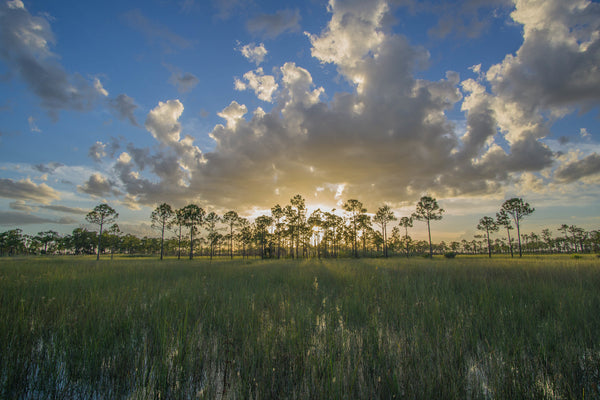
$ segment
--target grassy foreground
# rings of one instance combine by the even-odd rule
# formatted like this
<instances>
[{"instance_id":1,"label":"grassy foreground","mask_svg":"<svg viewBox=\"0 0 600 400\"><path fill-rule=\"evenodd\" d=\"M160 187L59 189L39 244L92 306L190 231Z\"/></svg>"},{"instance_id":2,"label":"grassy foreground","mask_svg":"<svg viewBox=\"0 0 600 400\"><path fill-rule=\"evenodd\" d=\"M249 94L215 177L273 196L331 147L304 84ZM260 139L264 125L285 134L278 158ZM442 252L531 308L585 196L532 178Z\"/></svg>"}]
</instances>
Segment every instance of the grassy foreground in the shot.
<instances>
[{"instance_id":1,"label":"grassy foreground","mask_svg":"<svg viewBox=\"0 0 600 400\"><path fill-rule=\"evenodd\" d=\"M600 261L593 257L576 260L561 258L492 259L459 257L453 260L398 259L376 260L230 262L130 260L99 261L84 258L0 259L0 398L125 398L132 399L177 398L319 399L339 398L600 398Z\"/></svg>"}]
</instances>

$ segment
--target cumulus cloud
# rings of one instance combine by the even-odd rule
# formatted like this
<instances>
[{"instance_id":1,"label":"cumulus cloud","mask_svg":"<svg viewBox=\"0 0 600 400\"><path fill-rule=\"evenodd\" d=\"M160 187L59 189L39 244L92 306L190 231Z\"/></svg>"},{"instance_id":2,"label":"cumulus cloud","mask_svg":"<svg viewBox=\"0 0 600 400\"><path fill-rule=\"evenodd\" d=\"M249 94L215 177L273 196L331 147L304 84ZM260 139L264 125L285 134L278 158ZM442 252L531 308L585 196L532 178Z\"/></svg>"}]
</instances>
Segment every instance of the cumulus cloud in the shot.
<instances>
[{"instance_id":1,"label":"cumulus cloud","mask_svg":"<svg viewBox=\"0 0 600 400\"><path fill-rule=\"evenodd\" d=\"M272 102L274 93L278 87L274 76L270 75L265 75L262 68L255 69L257 70L247 72L243 76L243 81L239 79L235 79L235 86L236 90L244 90L248 89L253 90L259 99L268 102Z\"/></svg>"},{"instance_id":2,"label":"cumulus cloud","mask_svg":"<svg viewBox=\"0 0 600 400\"><path fill-rule=\"evenodd\" d=\"M52 117L57 118L59 111L67 109L74 110L89 110L97 98L106 94L98 79L91 82L76 74L72 75L67 73L59 61L59 57L51 51L50 46L55 44L55 37L50 26L49 19L44 16L32 16L20 0L2 2L0 9L0 57L12 72L21 77L33 92L40 98L42 106L47 109Z\"/></svg>"},{"instance_id":3,"label":"cumulus cloud","mask_svg":"<svg viewBox=\"0 0 600 400\"><path fill-rule=\"evenodd\" d=\"M510 54L506 56L502 63L492 66L487 72L486 76L492 87L493 92L504 99L518 104L527 113L543 108L560 114L574 107L585 107L600 100L600 71L597 67L600 61L600 4L585 0L561 1L563 0L529 1L516 1L516 7L511 16L515 22L523 26L524 42L515 55Z\"/></svg>"},{"instance_id":4,"label":"cumulus cloud","mask_svg":"<svg viewBox=\"0 0 600 400\"><path fill-rule=\"evenodd\" d=\"M99 173L93 173L86 182L81 185L77 186L77 188L80 192L89 194L95 196L99 197L103 197L107 195L115 193L114 183Z\"/></svg>"},{"instance_id":5,"label":"cumulus cloud","mask_svg":"<svg viewBox=\"0 0 600 400\"><path fill-rule=\"evenodd\" d=\"M236 123L247 113L247 109L245 105L239 105L236 101L232 101L230 105L217 114L219 116L227 121L227 127L235 127Z\"/></svg>"},{"instance_id":6,"label":"cumulus cloud","mask_svg":"<svg viewBox=\"0 0 600 400\"><path fill-rule=\"evenodd\" d=\"M45 183L37 184L28 179L24 179L17 181L6 178L0 178L0 197L21 200L30 200L44 204L48 204L60 198L59 193Z\"/></svg>"},{"instance_id":7,"label":"cumulus cloud","mask_svg":"<svg viewBox=\"0 0 600 400\"><path fill-rule=\"evenodd\" d=\"M89 148L88 152L88 156L93 160L96 162L100 162L102 158L106 156L106 145L100 141L97 141Z\"/></svg>"},{"instance_id":8,"label":"cumulus cloud","mask_svg":"<svg viewBox=\"0 0 600 400\"><path fill-rule=\"evenodd\" d=\"M236 50L240 52L247 60L256 64L257 66L261 64L268 53L262 42L258 46L254 43L250 43L245 45L238 44Z\"/></svg>"},{"instance_id":9,"label":"cumulus cloud","mask_svg":"<svg viewBox=\"0 0 600 400\"><path fill-rule=\"evenodd\" d=\"M108 103L110 108L120 120L128 120L131 124L135 126L139 126L135 117L134 112L138 107L133 99L125 94L119 94L115 99L110 99Z\"/></svg>"},{"instance_id":10,"label":"cumulus cloud","mask_svg":"<svg viewBox=\"0 0 600 400\"><path fill-rule=\"evenodd\" d=\"M477 78L462 80L457 72L449 71L439 80L416 79L414 73L427 64L429 55L425 49L411 45L404 36L392 33L388 28L390 7L384 0L367 2L330 1L331 19L322 32L309 34L312 55L321 63L334 65L340 76L352 84L351 90L327 95L313 80L309 70L292 62L285 63L267 79L260 67L235 80L237 90L253 90L259 99L273 102L269 112L259 107L253 110L234 100L218 114L226 122L215 126L209 134L215 141L215 150L202 154L194 144L194 138L182 131L180 121L185 106L178 100L162 102L148 113L145 127L160 145L156 148L138 148L130 143L113 168L126 194L124 202L146 204L169 201L179 204L192 201L225 209L233 207L241 210L287 202L297 192L319 204L334 206L341 198L360 198L370 209L383 203L406 204L427 193L437 196L501 196L505 185L530 185L540 188L549 183L558 156L544 143L549 131L548 111L553 115L568 103L531 99L528 93L517 97L515 88L501 85L505 73L507 80L526 60L528 35L520 51L484 72L481 66L471 68ZM558 167L553 179L566 181L596 174L595 156ZM466 117L466 129L459 129L445 116L459 104ZM578 35L580 52L589 52L595 38L570 29L564 35ZM537 90L543 86L535 79L522 87ZM582 105L588 96L572 97L571 105ZM544 73L552 75L555 60L551 58ZM514 13L515 21L527 19ZM544 40L555 41L549 34ZM549 93L557 88L544 88Z\"/></svg>"},{"instance_id":11,"label":"cumulus cloud","mask_svg":"<svg viewBox=\"0 0 600 400\"><path fill-rule=\"evenodd\" d=\"M247 28L252 34L266 36L264 37L274 38L286 32L297 32L300 28L300 13L298 9L292 10L287 9L278 11L274 14L262 14L249 20L247 23Z\"/></svg>"},{"instance_id":12,"label":"cumulus cloud","mask_svg":"<svg viewBox=\"0 0 600 400\"><path fill-rule=\"evenodd\" d=\"M183 104L178 100L170 100L165 103L161 102L160 101L158 106L149 112L145 124L146 129L151 133L153 137L161 143L166 145L178 142L180 138L181 126L178 120L184 109Z\"/></svg>"}]
</instances>

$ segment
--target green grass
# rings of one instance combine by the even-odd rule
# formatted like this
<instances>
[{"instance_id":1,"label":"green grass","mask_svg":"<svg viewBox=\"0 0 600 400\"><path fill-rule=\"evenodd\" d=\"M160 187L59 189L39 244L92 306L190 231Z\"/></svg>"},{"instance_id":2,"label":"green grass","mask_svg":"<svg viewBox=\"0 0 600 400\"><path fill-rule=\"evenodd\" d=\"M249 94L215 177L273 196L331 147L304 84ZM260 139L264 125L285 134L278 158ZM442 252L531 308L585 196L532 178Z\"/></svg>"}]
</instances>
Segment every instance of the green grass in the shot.
<instances>
[{"instance_id":1,"label":"green grass","mask_svg":"<svg viewBox=\"0 0 600 400\"><path fill-rule=\"evenodd\" d=\"M95 260L87 257L0 259L0 398L118 398L141 399L166 398L303 398L598 398L600 394L600 261L590 255L577 260L566 257L485 258L460 256L455 259L382 259L323 261L206 261L133 259Z\"/></svg>"}]
</instances>

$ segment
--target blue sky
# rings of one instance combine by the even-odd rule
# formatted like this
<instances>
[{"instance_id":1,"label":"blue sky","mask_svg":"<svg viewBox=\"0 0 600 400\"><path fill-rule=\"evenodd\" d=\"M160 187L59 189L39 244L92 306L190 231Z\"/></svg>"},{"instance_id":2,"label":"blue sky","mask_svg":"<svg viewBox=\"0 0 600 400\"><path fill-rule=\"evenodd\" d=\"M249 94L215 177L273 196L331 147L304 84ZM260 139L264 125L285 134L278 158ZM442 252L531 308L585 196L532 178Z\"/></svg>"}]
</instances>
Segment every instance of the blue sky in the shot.
<instances>
[{"instance_id":1,"label":"blue sky","mask_svg":"<svg viewBox=\"0 0 600 400\"><path fill-rule=\"evenodd\" d=\"M334 208L347 198L358 198L372 211L387 202L400 216L410 213L421 194L434 195L448 212L438 225L439 239L469 238L482 215L493 215L506 198L521 196L537 208L528 229L557 228L562 222L597 230L600 220L598 200L600 185L600 3L586 0L390 1L253 1L249 0L85 2L3 0L0 9L0 230L19 227L30 233L51 229L66 233L84 224L85 212L104 201L119 211L121 229L138 234L150 234L149 213L161 201L180 207L191 202L219 212L233 209L250 216L301 193L313 207Z\"/></svg>"}]
</instances>

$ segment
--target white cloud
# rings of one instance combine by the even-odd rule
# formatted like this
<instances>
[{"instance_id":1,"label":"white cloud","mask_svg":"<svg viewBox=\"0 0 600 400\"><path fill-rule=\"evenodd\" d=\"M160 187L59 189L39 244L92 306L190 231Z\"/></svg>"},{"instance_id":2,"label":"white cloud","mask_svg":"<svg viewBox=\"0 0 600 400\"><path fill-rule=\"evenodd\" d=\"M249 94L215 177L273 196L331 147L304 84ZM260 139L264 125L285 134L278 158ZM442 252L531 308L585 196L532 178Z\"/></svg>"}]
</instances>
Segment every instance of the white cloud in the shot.
<instances>
[{"instance_id":1,"label":"white cloud","mask_svg":"<svg viewBox=\"0 0 600 400\"><path fill-rule=\"evenodd\" d=\"M309 35L313 56L319 61L333 64L341 75L355 86L349 91L326 95L324 89L316 85L310 72L296 63L287 62L272 76L257 68L234 81L236 90L253 90L259 99L274 103L268 112L258 106L254 111L234 100L218 114L227 122L215 126L209 134L215 141L215 149L204 154L194 145L193 132L183 132L180 122L185 107L178 99L161 102L148 113L145 126L161 146L137 149L132 143L112 167L126 203L150 205L163 200L179 204L191 201L220 208L250 209L285 202L295 194L314 197L314 203L335 206L344 198L359 198L371 209L383 202L406 205L426 193L436 196L465 199L471 197L500 199L509 191L529 190L536 193L557 193L561 188L556 182L571 182L596 176L596 156L582 155L562 160L546 136L549 131L548 111L562 109L565 104L544 100L544 94L557 89L545 86L542 78L522 81L523 89L543 94L535 99L528 92L519 97L516 88L502 82L528 69L553 75L553 63L560 62L551 57L545 70L541 63L530 64L530 39L548 47L549 38L540 38L539 32L528 36L520 50L485 72L479 64L471 68L478 77L461 81L458 73L450 71L440 80L415 79L415 70L427 63L429 55L423 48L412 46L406 38L387 29L389 7L384 1L362 2L330 1L331 21L321 33ZM445 116L458 105L467 118L459 128ZM587 98L574 96L571 104L581 104Z\"/></svg>"},{"instance_id":2,"label":"white cloud","mask_svg":"<svg viewBox=\"0 0 600 400\"><path fill-rule=\"evenodd\" d=\"M236 90L244 90L249 89L253 90L259 99L268 102L272 102L274 93L277 89L278 85L275 80L275 77L271 75L265 75L262 68L255 69L257 70L246 72L243 77L246 82L236 79L235 82L235 86Z\"/></svg>"},{"instance_id":3,"label":"white cloud","mask_svg":"<svg viewBox=\"0 0 600 400\"><path fill-rule=\"evenodd\" d=\"M171 144L179 141L180 138L181 126L178 120L184 109L183 104L178 100L170 100L165 103L159 101L159 105L150 111L147 117L145 124L146 129L151 133L153 137L163 144Z\"/></svg>"},{"instance_id":4,"label":"white cloud","mask_svg":"<svg viewBox=\"0 0 600 400\"><path fill-rule=\"evenodd\" d=\"M258 46L254 43L250 43L242 46L240 43L235 49L240 52L247 60L254 63L258 66L263 62L268 52L262 42Z\"/></svg>"},{"instance_id":5,"label":"white cloud","mask_svg":"<svg viewBox=\"0 0 600 400\"><path fill-rule=\"evenodd\" d=\"M107 97L109 94L107 90L106 91L102 84L98 78L95 78L93 84L96 91L103 96Z\"/></svg>"},{"instance_id":6,"label":"white cloud","mask_svg":"<svg viewBox=\"0 0 600 400\"><path fill-rule=\"evenodd\" d=\"M230 105L217 114L219 116L227 121L227 126L234 128L238 121L243 118L243 116L247 113L247 109L245 105L239 105L236 101L232 101Z\"/></svg>"}]
</instances>

